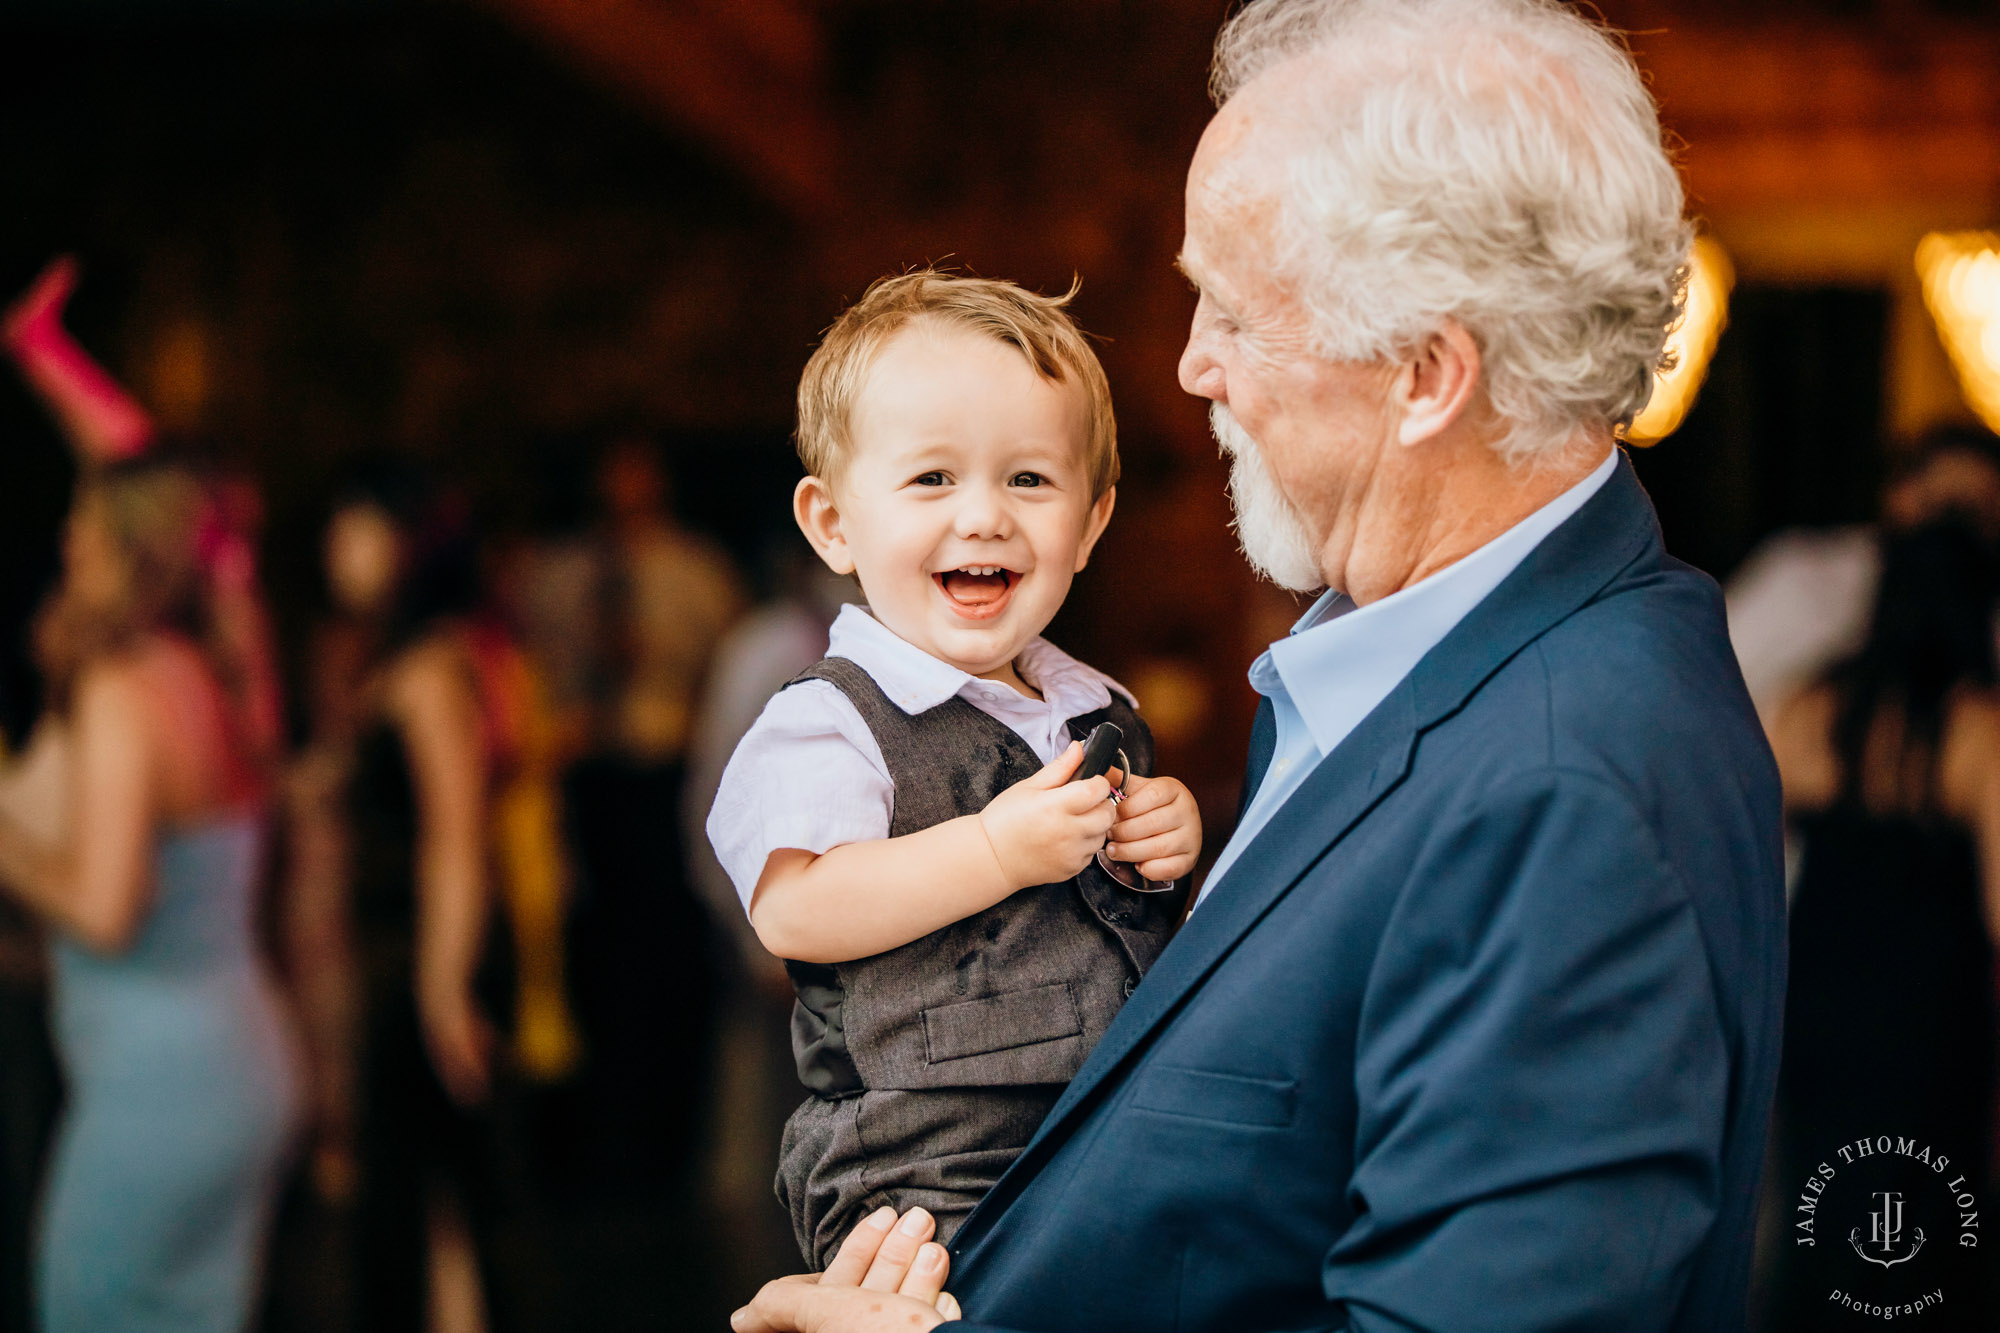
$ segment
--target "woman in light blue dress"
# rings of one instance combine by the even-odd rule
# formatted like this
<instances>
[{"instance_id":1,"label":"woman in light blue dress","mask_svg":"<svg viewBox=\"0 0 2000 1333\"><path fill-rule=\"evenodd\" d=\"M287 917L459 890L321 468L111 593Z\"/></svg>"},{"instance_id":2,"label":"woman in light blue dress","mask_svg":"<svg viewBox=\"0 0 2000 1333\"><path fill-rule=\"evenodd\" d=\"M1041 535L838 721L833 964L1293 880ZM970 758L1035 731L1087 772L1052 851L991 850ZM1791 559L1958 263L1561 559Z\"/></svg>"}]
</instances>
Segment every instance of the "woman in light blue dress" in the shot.
<instances>
[{"instance_id":1,"label":"woman in light blue dress","mask_svg":"<svg viewBox=\"0 0 2000 1333\"><path fill-rule=\"evenodd\" d=\"M299 1107L299 1083L289 1025L255 941L253 909L263 856L267 774L277 738L275 694L245 548L225 530L206 487L184 467L144 461L111 465L85 478L66 535L64 584L38 626L38 647L50 687L68 807L32 826L0 809L0 884L47 920L53 937L53 1025L68 1095L43 1196L36 1300L44 1333L232 1333L247 1326L257 1296L265 1231Z\"/></svg>"}]
</instances>

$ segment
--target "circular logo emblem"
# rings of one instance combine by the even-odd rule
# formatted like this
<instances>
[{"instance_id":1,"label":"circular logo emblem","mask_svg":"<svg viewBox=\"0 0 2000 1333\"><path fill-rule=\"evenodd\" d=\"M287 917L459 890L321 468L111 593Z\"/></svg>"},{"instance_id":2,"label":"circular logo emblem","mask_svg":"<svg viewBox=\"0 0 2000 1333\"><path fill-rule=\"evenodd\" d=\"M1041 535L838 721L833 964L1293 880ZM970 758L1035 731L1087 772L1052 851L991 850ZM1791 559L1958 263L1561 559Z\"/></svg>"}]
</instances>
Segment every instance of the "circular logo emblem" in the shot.
<instances>
[{"instance_id":1,"label":"circular logo emblem","mask_svg":"<svg viewBox=\"0 0 2000 1333\"><path fill-rule=\"evenodd\" d=\"M1800 1267L1815 1279L1804 1295L1825 1307L1871 1320L1887 1320L1955 1310L1956 1304L1970 1304L1974 1292L1961 1281L1979 1244L1980 1214L1970 1172L1923 1140L1902 1136L1882 1135L1857 1139L1833 1149L1798 1183L1790 1205L1790 1243Z\"/></svg>"}]
</instances>

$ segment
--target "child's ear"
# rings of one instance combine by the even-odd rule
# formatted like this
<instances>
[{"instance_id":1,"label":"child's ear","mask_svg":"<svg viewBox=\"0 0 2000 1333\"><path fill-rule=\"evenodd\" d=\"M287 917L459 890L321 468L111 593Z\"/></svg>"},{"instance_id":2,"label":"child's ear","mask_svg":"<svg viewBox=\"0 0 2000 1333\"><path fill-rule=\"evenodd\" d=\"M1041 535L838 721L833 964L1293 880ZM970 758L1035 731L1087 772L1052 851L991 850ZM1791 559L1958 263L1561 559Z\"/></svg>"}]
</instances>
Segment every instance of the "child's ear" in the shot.
<instances>
[{"instance_id":1,"label":"child's ear","mask_svg":"<svg viewBox=\"0 0 2000 1333\"><path fill-rule=\"evenodd\" d=\"M799 482L794 493L794 517L800 529L819 557L835 574L846 575L854 572L855 566L842 533L841 518L830 486L820 477L808 475Z\"/></svg>"},{"instance_id":2,"label":"child's ear","mask_svg":"<svg viewBox=\"0 0 2000 1333\"><path fill-rule=\"evenodd\" d=\"M1115 486L1106 490L1091 506L1082 540L1079 545L1075 567L1075 572L1081 572L1086 566L1096 543L1106 529L1115 506L1116 490Z\"/></svg>"}]
</instances>

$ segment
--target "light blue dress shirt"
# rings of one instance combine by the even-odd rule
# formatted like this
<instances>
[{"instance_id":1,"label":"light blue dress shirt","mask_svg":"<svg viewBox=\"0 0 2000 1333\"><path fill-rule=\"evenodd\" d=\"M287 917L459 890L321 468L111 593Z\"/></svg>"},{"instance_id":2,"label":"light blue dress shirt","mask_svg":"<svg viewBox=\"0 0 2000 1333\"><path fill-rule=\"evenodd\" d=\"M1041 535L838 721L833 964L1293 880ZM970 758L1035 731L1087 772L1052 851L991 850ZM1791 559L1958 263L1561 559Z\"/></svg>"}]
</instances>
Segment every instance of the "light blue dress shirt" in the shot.
<instances>
[{"instance_id":1,"label":"light blue dress shirt","mask_svg":"<svg viewBox=\"0 0 2000 1333\"><path fill-rule=\"evenodd\" d=\"M1248 672L1251 685L1273 703L1277 741L1262 783L1203 886L1197 904L1215 889L1247 846L1319 764L1473 608L1486 598L1541 542L1581 508L1613 474L1620 454L1615 448L1588 477L1487 544L1418 583L1361 608L1334 590L1323 595L1282 639L1258 657Z\"/></svg>"}]
</instances>

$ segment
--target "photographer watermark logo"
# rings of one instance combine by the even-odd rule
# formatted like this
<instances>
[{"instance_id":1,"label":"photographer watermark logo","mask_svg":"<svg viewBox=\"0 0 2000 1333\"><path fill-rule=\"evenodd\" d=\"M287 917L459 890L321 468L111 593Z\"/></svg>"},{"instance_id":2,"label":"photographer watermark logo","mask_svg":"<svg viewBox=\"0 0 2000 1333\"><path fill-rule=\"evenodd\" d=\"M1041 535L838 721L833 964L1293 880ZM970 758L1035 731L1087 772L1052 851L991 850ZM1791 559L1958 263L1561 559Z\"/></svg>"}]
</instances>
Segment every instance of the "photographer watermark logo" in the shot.
<instances>
[{"instance_id":1,"label":"photographer watermark logo","mask_svg":"<svg viewBox=\"0 0 2000 1333\"><path fill-rule=\"evenodd\" d=\"M1793 1207L1793 1240L1799 1251L1819 1251L1822 1237L1829 1243L1811 1265L1832 1287L1827 1300L1859 1315L1886 1320L1922 1314L1945 1303L1943 1278L1962 1269L1955 1256L1935 1257L1940 1242L1961 1253L1978 1248L1979 1206L1968 1174L1953 1167L1949 1156L1916 1139L1887 1135L1858 1139L1836 1149L1807 1176Z\"/></svg>"},{"instance_id":2,"label":"photographer watermark logo","mask_svg":"<svg viewBox=\"0 0 2000 1333\"><path fill-rule=\"evenodd\" d=\"M1915 1228L1913 1242L1905 1252L1897 1253L1903 1234L1904 1196L1899 1191L1875 1191L1873 1196L1880 1204L1870 1215L1870 1231L1867 1247L1862 1244L1859 1226L1850 1233L1850 1243L1864 1261L1888 1268L1909 1261L1922 1248L1925 1238L1922 1228Z\"/></svg>"}]
</instances>

